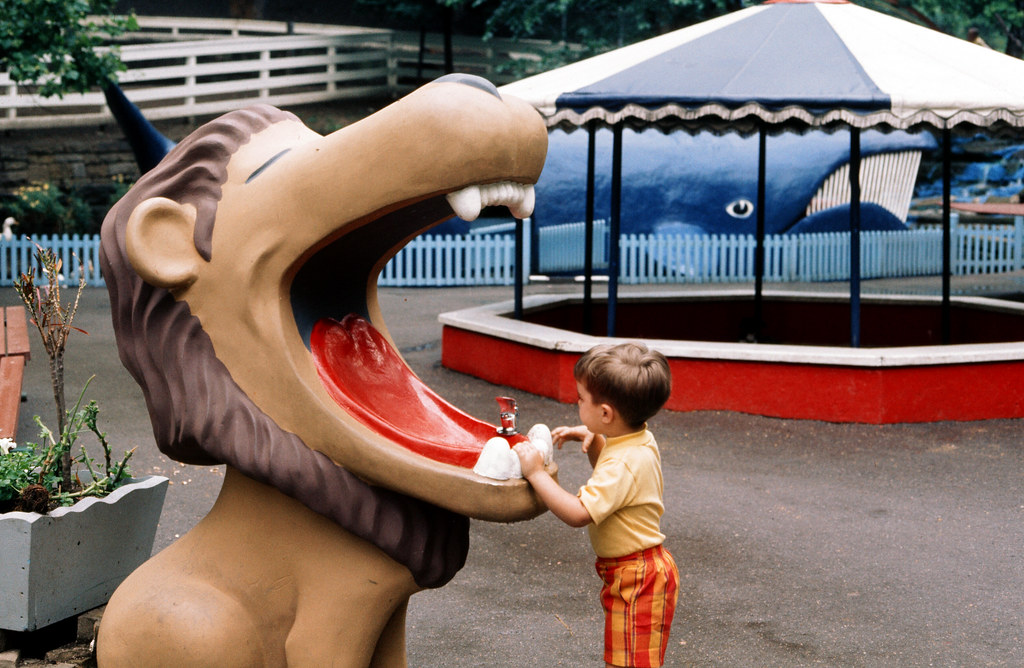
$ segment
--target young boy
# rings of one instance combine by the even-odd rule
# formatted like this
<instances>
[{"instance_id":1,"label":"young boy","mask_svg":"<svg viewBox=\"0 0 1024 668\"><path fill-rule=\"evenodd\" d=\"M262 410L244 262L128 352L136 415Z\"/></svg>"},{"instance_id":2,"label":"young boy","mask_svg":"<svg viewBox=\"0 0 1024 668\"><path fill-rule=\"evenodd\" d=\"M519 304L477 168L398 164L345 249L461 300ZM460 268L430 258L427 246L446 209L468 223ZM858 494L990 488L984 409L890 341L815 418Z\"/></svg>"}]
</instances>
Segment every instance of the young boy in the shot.
<instances>
[{"instance_id":1,"label":"young boy","mask_svg":"<svg viewBox=\"0 0 1024 668\"><path fill-rule=\"evenodd\" d=\"M660 532L660 518L663 513L663 483L659 450L645 422L659 411L670 395L671 375L664 356L637 343L596 346L583 355L574 368L581 426L556 428L551 435L559 449L565 441L580 440L594 470L590 480L573 496L544 471L541 454L528 442L515 445L524 476L552 512L571 527L588 526L591 543L597 555L596 568L603 581L601 599L605 612L605 666L644 667L662 666L678 592L678 572L672 557L662 544L665 536Z\"/></svg>"}]
</instances>

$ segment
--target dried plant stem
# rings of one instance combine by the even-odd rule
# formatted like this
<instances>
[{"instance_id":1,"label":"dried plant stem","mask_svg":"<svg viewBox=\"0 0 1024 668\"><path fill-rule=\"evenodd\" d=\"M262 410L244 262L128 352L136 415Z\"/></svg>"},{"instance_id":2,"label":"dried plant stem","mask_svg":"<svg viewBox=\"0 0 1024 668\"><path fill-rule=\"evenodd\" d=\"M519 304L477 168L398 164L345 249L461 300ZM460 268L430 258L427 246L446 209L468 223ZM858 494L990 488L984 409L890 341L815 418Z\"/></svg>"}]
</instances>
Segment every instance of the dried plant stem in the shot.
<instances>
[{"instance_id":1,"label":"dried plant stem","mask_svg":"<svg viewBox=\"0 0 1024 668\"><path fill-rule=\"evenodd\" d=\"M36 257L48 282L44 287L35 285L36 269L32 268L15 281L15 288L31 315L31 320L38 330L48 356L52 387L57 415L57 433L64 434L67 422L67 413L64 383L64 353L68 336L71 330L76 328L72 325L86 281L84 272L80 273L79 283L73 302L67 307L61 301L60 273L62 268L62 262L51 249L37 246ZM61 477L65 489L71 489L71 454L68 448L61 454Z\"/></svg>"}]
</instances>

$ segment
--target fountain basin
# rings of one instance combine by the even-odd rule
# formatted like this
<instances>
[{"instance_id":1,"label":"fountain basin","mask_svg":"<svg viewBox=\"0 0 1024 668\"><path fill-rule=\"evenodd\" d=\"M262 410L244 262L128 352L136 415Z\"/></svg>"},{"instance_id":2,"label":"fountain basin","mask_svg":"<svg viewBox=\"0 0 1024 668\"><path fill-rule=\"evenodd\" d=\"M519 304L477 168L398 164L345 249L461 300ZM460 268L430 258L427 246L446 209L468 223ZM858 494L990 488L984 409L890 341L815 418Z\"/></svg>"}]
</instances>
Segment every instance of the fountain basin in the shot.
<instances>
[{"instance_id":1,"label":"fountain basin","mask_svg":"<svg viewBox=\"0 0 1024 668\"><path fill-rule=\"evenodd\" d=\"M580 354L598 343L639 338L668 357L673 374L673 392L666 407L672 410L727 410L775 417L875 424L1024 417L1024 304L979 297L958 297L951 299L951 345L940 345L941 303L938 297L894 295L861 298L862 348L849 348L849 304L843 296L791 291L764 291L762 334L774 343L740 342L753 307L750 290L710 290L630 294L619 298L616 338L582 334L582 297L569 295L533 296L524 299L524 320L512 319L513 303L509 301L442 314L442 363L447 368L568 403L577 401L572 369ZM593 321L600 329L605 319L605 304L595 298Z\"/></svg>"}]
</instances>

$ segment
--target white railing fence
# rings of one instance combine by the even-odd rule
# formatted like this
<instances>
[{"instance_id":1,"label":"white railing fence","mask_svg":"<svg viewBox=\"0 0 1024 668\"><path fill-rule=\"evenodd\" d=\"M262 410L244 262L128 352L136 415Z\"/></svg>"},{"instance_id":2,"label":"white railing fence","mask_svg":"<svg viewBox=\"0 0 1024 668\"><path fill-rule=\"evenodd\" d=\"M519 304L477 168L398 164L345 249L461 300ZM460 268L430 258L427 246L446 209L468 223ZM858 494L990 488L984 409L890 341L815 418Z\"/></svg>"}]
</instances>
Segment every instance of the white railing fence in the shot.
<instances>
[{"instance_id":1,"label":"white railing fence","mask_svg":"<svg viewBox=\"0 0 1024 668\"><path fill-rule=\"evenodd\" d=\"M620 241L620 282L625 284L746 282L754 280L755 239L748 235L623 235ZM380 286L457 286L512 285L515 279L515 238L508 234L471 234L417 237L388 262L377 281ZM850 233L825 233L796 235L769 235L765 241L765 280L769 282L803 282L840 281L849 279ZM865 279L941 274L942 230L932 228L893 232L862 232L861 237L861 277ZM957 225L952 230L953 275L1000 273L1024 269L1024 222L1019 220L1015 226ZM0 286L10 286L19 275L35 265L33 254L36 245L53 248L61 259L69 282L76 282L80 271L85 271L89 286L104 285L99 269L99 236L61 235L0 241ZM583 264L582 239L574 241L566 230L555 230L556 237L546 236L543 228L539 233L538 256L541 272L580 273ZM607 269L607 226L595 226L595 270ZM524 265L529 271L530 257L525 257ZM529 254L529 235L523 243Z\"/></svg>"},{"instance_id":2,"label":"white railing fence","mask_svg":"<svg viewBox=\"0 0 1024 668\"><path fill-rule=\"evenodd\" d=\"M87 285L97 286L104 285L100 269L99 257L100 239L98 235L68 235L42 235L33 238L23 237L0 241L0 286L12 286L18 277L34 268L38 277L41 275L41 265L36 261L35 254L37 247L52 249L61 261L62 272L68 284L76 285L84 271Z\"/></svg>"},{"instance_id":3,"label":"white railing fence","mask_svg":"<svg viewBox=\"0 0 1024 668\"><path fill-rule=\"evenodd\" d=\"M578 271L585 266L585 223L569 223L543 227L538 232L537 268L540 273L550 273ZM605 219L594 220L593 235L593 252L592 261L595 269L608 269L608 245L609 225Z\"/></svg>"},{"instance_id":4,"label":"white railing fence","mask_svg":"<svg viewBox=\"0 0 1024 668\"><path fill-rule=\"evenodd\" d=\"M444 73L442 36L429 33L421 64L418 34L344 26L174 17L138 17L140 31L129 36L138 43L121 45L121 57L127 69L118 79L128 98L151 120L219 114L259 102L284 107L334 100L397 96ZM0 71L0 129L42 128L110 122L112 118L101 91L44 99L33 95L34 87L15 84L5 71ZM457 71L484 76L499 85L517 78L506 70L509 63L518 62L529 68L557 46L546 42L457 37L452 41Z\"/></svg>"},{"instance_id":5,"label":"white railing fence","mask_svg":"<svg viewBox=\"0 0 1024 668\"><path fill-rule=\"evenodd\" d=\"M657 237L653 235L624 235L620 241L621 269L620 282L630 284L686 282L734 282L755 280L756 240L750 235L722 235ZM771 282L814 282L844 280L850 277L850 233L822 233L797 235L772 235L765 238L765 280ZM862 232L861 237L861 277L865 279L936 274L941 272L941 230L918 230L901 232Z\"/></svg>"},{"instance_id":6,"label":"white railing fence","mask_svg":"<svg viewBox=\"0 0 1024 668\"><path fill-rule=\"evenodd\" d=\"M514 237L507 235L445 235L417 237L400 251L385 267L378 280L379 286L457 286L512 285L515 277L515 248Z\"/></svg>"}]
</instances>

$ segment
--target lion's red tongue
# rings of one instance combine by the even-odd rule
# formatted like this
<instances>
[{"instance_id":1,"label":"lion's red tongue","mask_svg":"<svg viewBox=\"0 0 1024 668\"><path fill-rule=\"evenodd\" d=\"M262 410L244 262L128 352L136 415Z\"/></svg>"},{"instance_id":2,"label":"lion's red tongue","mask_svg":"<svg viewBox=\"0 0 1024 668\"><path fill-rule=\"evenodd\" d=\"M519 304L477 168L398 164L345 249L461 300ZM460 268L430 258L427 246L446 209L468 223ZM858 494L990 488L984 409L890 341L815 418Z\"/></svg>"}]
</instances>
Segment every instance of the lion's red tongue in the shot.
<instances>
[{"instance_id":1,"label":"lion's red tongue","mask_svg":"<svg viewBox=\"0 0 1024 668\"><path fill-rule=\"evenodd\" d=\"M485 442L496 434L496 427L469 416L445 401L419 380L379 332L365 318L352 314L340 321L324 318L315 324L311 337L311 350L322 382L334 400L361 423L385 437L415 452L437 461L469 468L473 467Z\"/></svg>"}]
</instances>

